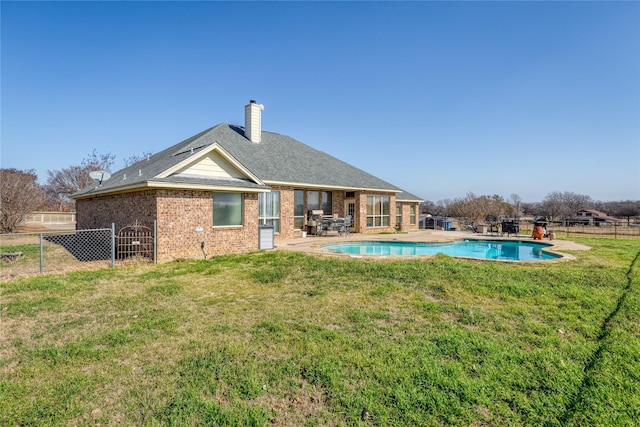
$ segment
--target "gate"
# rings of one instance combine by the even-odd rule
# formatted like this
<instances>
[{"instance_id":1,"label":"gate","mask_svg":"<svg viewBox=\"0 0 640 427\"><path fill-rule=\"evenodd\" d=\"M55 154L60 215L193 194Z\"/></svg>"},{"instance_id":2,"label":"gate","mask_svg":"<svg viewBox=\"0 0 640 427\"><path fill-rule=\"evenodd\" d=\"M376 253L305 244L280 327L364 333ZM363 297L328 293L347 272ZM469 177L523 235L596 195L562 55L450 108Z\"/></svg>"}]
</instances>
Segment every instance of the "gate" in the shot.
<instances>
[{"instance_id":1,"label":"gate","mask_svg":"<svg viewBox=\"0 0 640 427\"><path fill-rule=\"evenodd\" d=\"M117 240L116 255L118 260L123 260L135 258L146 258L151 261L155 261L154 251L155 241L154 231L150 228L142 225L137 221L133 224L122 228L118 233Z\"/></svg>"}]
</instances>

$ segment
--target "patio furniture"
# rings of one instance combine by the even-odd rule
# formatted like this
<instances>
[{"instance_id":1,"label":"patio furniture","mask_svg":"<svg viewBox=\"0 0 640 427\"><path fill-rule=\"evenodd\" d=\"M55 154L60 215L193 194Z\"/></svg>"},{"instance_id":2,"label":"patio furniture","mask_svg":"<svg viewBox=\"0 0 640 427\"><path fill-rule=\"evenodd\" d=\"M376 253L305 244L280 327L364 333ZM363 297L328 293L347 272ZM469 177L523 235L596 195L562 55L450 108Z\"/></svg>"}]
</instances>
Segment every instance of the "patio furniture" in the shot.
<instances>
[{"instance_id":1,"label":"patio furniture","mask_svg":"<svg viewBox=\"0 0 640 427\"><path fill-rule=\"evenodd\" d=\"M336 234L341 236L349 233L352 226L352 216L347 216L344 218L336 218L329 216L323 216L323 210L310 210L307 223L307 231L310 235L321 236L327 236L329 232L336 232Z\"/></svg>"},{"instance_id":2,"label":"patio furniture","mask_svg":"<svg viewBox=\"0 0 640 427\"><path fill-rule=\"evenodd\" d=\"M502 234L507 233L507 234L509 238L511 234L513 234L517 236L519 232L519 223L516 219L511 221L502 221L501 226L502 230Z\"/></svg>"},{"instance_id":3,"label":"patio furniture","mask_svg":"<svg viewBox=\"0 0 640 427\"><path fill-rule=\"evenodd\" d=\"M341 228L339 234L342 235L347 235L350 233L350 229L352 226L352 217L351 215L347 215L346 217L345 215L344 221L341 226Z\"/></svg>"},{"instance_id":4,"label":"patio furniture","mask_svg":"<svg viewBox=\"0 0 640 427\"><path fill-rule=\"evenodd\" d=\"M325 223L323 217L323 210L310 210L308 213L307 230L310 235L320 236L326 234L326 230Z\"/></svg>"},{"instance_id":5,"label":"patio furniture","mask_svg":"<svg viewBox=\"0 0 640 427\"><path fill-rule=\"evenodd\" d=\"M327 218L322 222L323 235L329 234L327 233L333 231L337 233L335 234L341 235L344 227L344 218Z\"/></svg>"}]
</instances>

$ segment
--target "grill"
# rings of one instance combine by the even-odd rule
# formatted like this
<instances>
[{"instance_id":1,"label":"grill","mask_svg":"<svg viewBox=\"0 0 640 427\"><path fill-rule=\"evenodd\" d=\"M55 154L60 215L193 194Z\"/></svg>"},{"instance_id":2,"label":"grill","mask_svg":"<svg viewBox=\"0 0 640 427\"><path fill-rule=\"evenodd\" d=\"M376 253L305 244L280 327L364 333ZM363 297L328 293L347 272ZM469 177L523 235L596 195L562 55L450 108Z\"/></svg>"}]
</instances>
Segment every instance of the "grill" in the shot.
<instances>
[{"instance_id":1,"label":"grill","mask_svg":"<svg viewBox=\"0 0 640 427\"><path fill-rule=\"evenodd\" d=\"M517 235L519 232L519 225L518 221L503 221L501 224L502 234L507 233L508 235L513 234Z\"/></svg>"}]
</instances>

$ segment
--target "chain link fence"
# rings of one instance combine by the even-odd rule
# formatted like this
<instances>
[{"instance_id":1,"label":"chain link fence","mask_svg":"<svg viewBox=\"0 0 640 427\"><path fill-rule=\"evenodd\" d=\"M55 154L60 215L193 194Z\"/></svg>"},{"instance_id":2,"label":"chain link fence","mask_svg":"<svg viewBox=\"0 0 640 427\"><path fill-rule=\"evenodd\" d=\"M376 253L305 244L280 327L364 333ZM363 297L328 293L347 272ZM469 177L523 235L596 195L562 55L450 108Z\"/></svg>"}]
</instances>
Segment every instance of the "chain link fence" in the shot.
<instances>
[{"instance_id":1,"label":"chain link fence","mask_svg":"<svg viewBox=\"0 0 640 427\"><path fill-rule=\"evenodd\" d=\"M117 263L123 263L131 259L131 255L119 245L120 239L115 232L115 224L111 228L83 230L77 230L69 232L59 232L55 231L5 234L0 234L0 280L9 280L15 278L48 273L116 267ZM155 231L150 237L151 249L142 253L136 253L136 261L155 262Z\"/></svg>"}]
</instances>

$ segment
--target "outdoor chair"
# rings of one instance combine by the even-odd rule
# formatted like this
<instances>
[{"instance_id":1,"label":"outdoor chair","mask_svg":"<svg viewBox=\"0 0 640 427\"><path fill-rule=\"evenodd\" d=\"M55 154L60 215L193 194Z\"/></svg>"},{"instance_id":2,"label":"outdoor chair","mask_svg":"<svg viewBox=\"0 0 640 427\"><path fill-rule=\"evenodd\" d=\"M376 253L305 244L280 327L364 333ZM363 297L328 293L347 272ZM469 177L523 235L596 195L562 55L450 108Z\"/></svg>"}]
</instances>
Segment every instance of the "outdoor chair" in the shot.
<instances>
[{"instance_id":1,"label":"outdoor chair","mask_svg":"<svg viewBox=\"0 0 640 427\"><path fill-rule=\"evenodd\" d=\"M316 231L315 235L318 236L326 236L327 232L327 225L321 222L321 221L317 221L319 222L316 222Z\"/></svg>"},{"instance_id":2,"label":"outdoor chair","mask_svg":"<svg viewBox=\"0 0 640 427\"><path fill-rule=\"evenodd\" d=\"M350 232L350 227L352 227L352 217L351 215L347 215L344 219L344 223L342 225L340 229L339 234L344 235L348 235Z\"/></svg>"}]
</instances>

